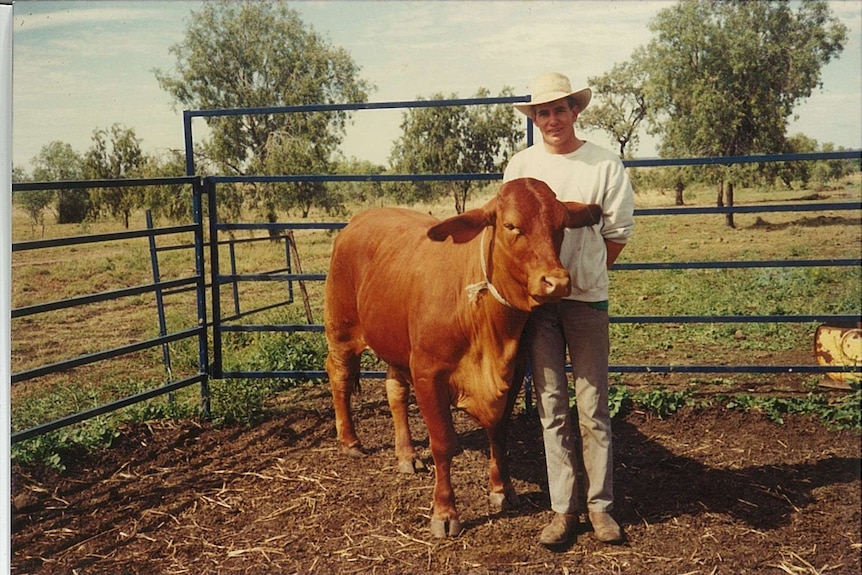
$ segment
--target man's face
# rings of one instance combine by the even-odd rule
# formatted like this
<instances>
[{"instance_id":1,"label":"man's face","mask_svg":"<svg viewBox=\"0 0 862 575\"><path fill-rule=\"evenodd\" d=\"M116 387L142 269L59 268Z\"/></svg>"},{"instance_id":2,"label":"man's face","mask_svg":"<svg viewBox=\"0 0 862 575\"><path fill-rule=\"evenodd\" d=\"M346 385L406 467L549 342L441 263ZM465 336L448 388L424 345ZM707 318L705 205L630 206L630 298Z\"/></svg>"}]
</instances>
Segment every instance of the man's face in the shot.
<instances>
[{"instance_id":1,"label":"man's face","mask_svg":"<svg viewBox=\"0 0 862 575\"><path fill-rule=\"evenodd\" d=\"M577 107L570 107L566 99L562 99L534 106L532 118L534 123L541 131L545 145L556 153L568 153L576 147L576 141L574 129L574 123L578 116Z\"/></svg>"}]
</instances>

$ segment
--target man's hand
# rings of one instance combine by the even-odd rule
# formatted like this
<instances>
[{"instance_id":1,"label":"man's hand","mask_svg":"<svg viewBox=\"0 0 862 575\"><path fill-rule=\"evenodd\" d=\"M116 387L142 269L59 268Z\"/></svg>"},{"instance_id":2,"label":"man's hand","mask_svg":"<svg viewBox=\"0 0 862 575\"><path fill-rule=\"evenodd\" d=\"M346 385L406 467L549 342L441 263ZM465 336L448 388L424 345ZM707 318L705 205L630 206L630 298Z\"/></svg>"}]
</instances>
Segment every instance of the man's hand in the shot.
<instances>
[{"instance_id":1,"label":"man's hand","mask_svg":"<svg viewBox=\"0 0 862 575\"><path fill-rule=\"evenodd\" d=\"M607 268L610 269L625 246L625 244L623 244L607 240L605 240L606 249L607 253Z\"/></svg>"}]
</instances>

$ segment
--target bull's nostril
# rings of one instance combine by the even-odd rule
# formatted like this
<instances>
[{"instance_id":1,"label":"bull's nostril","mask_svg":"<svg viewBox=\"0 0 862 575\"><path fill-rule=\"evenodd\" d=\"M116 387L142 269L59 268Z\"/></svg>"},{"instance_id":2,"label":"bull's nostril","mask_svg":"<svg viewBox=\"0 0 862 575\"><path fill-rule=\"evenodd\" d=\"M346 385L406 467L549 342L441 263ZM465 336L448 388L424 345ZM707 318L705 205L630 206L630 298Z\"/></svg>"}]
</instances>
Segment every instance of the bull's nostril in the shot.
<instances>
[{"instance_id":1,"label":"bull's nostril","mask_svg":"<svg viewBox=\"0 0 862 575\"><path fill-rule=\"evenodd\" d=\"M570 282L568 276L564 277L548 276L543 276L542 280L546 295L569 295L569 286Z\"/></svg>"}]
</instances>

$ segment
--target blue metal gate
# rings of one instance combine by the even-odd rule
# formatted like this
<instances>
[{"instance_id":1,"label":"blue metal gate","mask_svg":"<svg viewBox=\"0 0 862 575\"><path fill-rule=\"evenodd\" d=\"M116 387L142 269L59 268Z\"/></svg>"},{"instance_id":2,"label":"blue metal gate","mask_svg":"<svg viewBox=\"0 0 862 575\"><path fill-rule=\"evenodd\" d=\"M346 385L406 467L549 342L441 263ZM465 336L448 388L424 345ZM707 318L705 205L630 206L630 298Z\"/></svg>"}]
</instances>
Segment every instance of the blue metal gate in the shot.
<instances>
[{"instance_id":1,"label":"blue metal gate","mask_svg":"<svg viewBox=\"0 0 862 575\"><path fill-rule=\"evenodd\" d=\"M325 274L296 274L290 273L237 275L223 272L216 249L211 252L213 299L213 378L326 378L324 370L223 370L222 336L226 333L255 332L323 332L322 324L269 325L232 323L233 317L222 315L218 302L221 286L251 281L323 282ZM462 105L483 105L528 101L522 97L405 102L366 103L361 104L194 111L185 111L184 116L187 151L187 170L194 171L191 118L263 114ZM250 176L222 176L205 178L211 215L215 214L216 187L223 184L294 182L368 182L474 180L494 181L502 178L502 173L473 173L469 174L330 175ZM689 315L611 316L611 323L653 324L658 323L854 323L862 320L862 313L848 315L823 314L803 315ZM813 267L860 267L862 257L836 259L730 261L617 263L613 269L614 273L636 270L666 270ZM659 167L852 159L862 159L861 150L831 152L710 158L656 159L624 160L626 167ZM673 215L767 213L775 212L860 211L862 201L845 202L718 207L635 209L635 218ZM823 373L837 369L813 365L642 365L610 365L611 372L635 373ZM242 223L220 222L210 217L210 238L217 238L224 233L240 230L338 229L346 224L294 223ZM362 372L363 377L383 377L383 371ZM527 121L528 145L532 140L532 123Z\"/></svg>"},{"instance_id":2,"label":"blue metal gate","mask_svg":"<svg viewBox=\"0 0 862 575\"><path fill-rule=\"evenodd\" d=\"M192 177L171 178L19 183L13 185L13 193L48 190L66 190L108 188L138 188L127 193L135 193L148 186L180 186L190 191L189 200L192 205L193 220L190 224L161 227L148 226L148 229L18 242L12 245L12 253L53 248L70 248L68 257L72 257L76 246L146 237L151 247L153 279L152 283L14 308L11 314L13 320L41 314L146 294L154 294L158 303L160 333L157 337L105 349L11 374L11 385L24 385L29 381L42 376L59 373L152 348L162 347L168 372L164 385L12 433L10 442L15 443L193 385L200 384L203 416L209 414L207 321L206 314L207 297L204 270L204 233L202 207L202 186L199 178ZM193 239L186 248L194 250L195 272L187 277L166 281L160 278L158 269L156 239L170 234L190 234ZM195 326L169 332L164 321L163 298L184 291L195 291L197 303L197 321ZM197 340L199 370L197 374L176 380L171 377L166 345L186 339Z\"/></svg>"}]
</instances>

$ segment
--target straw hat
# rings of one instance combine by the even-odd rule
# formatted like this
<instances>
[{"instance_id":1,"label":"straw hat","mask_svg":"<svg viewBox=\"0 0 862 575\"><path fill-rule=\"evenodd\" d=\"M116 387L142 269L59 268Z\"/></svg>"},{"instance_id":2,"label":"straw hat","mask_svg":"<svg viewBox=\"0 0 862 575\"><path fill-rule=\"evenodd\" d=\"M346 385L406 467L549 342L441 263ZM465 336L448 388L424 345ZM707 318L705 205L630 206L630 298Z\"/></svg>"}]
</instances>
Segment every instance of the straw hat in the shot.
<instances>
[{"instance_id":1,"label":"straw hat","mask_svg":"<svg viewBox=\"0 0 862 575\"><path fill-rule=\"evenodd\" d=\"M572 91L569 77L559 73L547 73L534 78L530 86L531 101L514 105L524 115L530 116L532 106L546 103L571 96L575 99L581 112L590 104L591 96L591 89L587 88L577 91Z\"/></svg>"}]
</instances>

